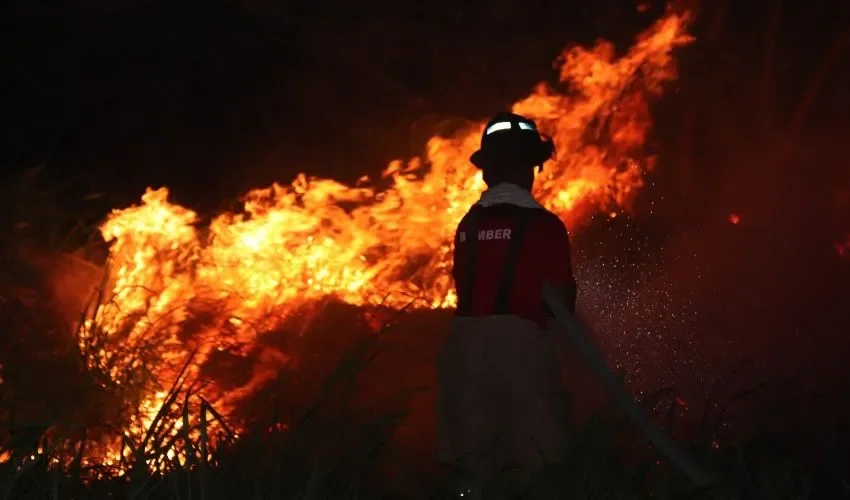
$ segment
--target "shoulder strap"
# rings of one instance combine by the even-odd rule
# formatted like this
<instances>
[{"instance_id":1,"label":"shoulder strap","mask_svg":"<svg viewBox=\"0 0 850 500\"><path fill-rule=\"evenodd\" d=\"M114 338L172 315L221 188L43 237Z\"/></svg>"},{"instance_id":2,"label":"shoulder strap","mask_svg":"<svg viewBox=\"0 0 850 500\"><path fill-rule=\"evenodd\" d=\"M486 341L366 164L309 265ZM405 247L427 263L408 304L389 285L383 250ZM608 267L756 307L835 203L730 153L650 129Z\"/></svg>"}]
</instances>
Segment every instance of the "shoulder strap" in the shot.
<instances>
[{"instance_id":1,"label":"shoulder strap","mask_svg":"<svg viewBox=\"0 0 850 500\"><path fill-rule=\"evenodd\" d=\"M457 314L462 316L471 314L472 308L472 300L474 289L475 279L477 236L479 212L477 204L469 211L467 220L466 237L467 250L464 265L464 273L462 286L458 286L458 301Z\"/></svg>"},{"instance_id":2,"label":"shoulder strap","mask_svg":"<svg viewBox=\"0 0 850 500\"><path fill-rule=\"evenodd\" d=\"M508 249L499 288L496 297L493 309L493 315L503 315L510 314L509 305L514 282L516 265L525 234L533 218L536 214L537 210L529 209L521 212L511 232L510 245Z\"/></svg>"}]
</instances>

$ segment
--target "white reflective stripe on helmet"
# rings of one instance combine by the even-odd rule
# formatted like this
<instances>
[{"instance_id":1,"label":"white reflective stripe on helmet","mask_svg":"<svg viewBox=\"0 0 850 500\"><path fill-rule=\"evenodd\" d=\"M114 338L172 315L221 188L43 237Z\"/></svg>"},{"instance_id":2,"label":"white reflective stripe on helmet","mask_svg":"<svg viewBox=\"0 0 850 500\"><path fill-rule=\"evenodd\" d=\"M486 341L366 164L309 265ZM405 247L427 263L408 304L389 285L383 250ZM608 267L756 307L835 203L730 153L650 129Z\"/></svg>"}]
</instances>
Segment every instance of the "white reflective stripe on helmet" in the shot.
<instances>
[{"instance_id":1,"label":"white reflective stripe on helmet","mask_svg":"<svg viewBox=\"0 0 850 500\"><path fill-rule=\"evenodd\" d=\"M484 135L488 135L494 132L502 130L508 130L512 128L511 122L498 122L487 128Z\"/></svg>"},{"instance_id":2,"label":"white reflective stripe on helmet","mask_svg":"<svg viewBox=\"0 0 850 500\"><path fill-rule=\"evenodd\" d=\"M504 122L498 122L492 125L486 129L485 134L486 136L494 132L505 130L510 130L513 126L511 122L506 121ZM517 122L517 124L521 130L536 130L532 124L525 122Z\"/></svg>"}]
</instances>

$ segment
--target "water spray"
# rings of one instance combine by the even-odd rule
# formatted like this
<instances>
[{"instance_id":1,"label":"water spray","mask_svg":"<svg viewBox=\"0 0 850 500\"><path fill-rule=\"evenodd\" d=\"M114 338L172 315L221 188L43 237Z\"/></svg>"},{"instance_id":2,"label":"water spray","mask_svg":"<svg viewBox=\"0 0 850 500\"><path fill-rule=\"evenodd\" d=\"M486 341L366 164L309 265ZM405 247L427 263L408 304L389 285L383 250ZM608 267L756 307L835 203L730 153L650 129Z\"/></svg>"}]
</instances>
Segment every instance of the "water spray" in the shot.
<instances>
[{"instance_id":1,"label":"water spray","mask_svg":"<svg viewBox=\"0 0 850 500\"><path fill-rule=\"evenodd\" d=\"M640 429L646 438L698 487L705 487L713 481L711 474L697 464L687 452L650 420L648 416L636 403L621 385L599 353L588 340L584 327L573 314L569 312L557 290L547 283L543 287L543 297L554 315L557 323L565 332L570 341L588 363L593 371L602 381L606 389L617 404L627 415L632 422Z\"/></svg>"}]
</instances>

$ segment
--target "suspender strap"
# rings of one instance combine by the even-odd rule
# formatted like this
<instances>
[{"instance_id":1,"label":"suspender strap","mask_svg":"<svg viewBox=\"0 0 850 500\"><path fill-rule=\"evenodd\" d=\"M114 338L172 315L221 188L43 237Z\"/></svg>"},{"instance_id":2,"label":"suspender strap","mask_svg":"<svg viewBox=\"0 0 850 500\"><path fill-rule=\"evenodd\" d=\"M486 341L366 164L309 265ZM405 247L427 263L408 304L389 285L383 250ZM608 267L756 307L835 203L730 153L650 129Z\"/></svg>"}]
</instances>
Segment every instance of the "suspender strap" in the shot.
<instances>
[{"instance_id":1,"label":"suspender strap","mask_svg":"<svg viewBox=\"0 0 850 500\"><path fill-rule=\"evenodd\" d=\"M477 237L479 213L479 209L477 205L470 210L468 217L468 227L466 231L466 244L468 244L464 266L463 286L459 287L458 307L457 314L463 316L471 314L472 308L472 299L474 291L475 277Z\"/></svg>"},{"instance_id":2,"label":"suspender strap","mask_svg":"<svg viewBox=\"0 0 850 500\"><path fill-rule=\"evenodd\" d=\"M533 217L537 211L535 210L523 210L511 232L510 245L508 249L502 276L496 297L493 310L493 315L506 315L511 313L509 306L516 270L516 266L523 241L528 228Z\"/></svg>"}]
</instances>

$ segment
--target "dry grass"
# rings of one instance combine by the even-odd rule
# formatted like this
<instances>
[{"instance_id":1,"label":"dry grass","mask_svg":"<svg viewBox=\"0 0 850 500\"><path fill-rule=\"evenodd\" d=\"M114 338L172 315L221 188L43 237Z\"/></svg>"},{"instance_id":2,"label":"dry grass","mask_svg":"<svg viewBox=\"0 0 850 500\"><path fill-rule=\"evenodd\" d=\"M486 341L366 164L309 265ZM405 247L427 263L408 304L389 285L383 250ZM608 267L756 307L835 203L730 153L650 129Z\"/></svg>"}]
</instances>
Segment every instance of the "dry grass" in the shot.
<instances>
[{"instance_id":1,"label":"dry grass","mask_svg":"<svg viewBox=\"0 0 850 500\"><path fill-rule=\"evenodd\" d=\"M65 410L77 406L78 414L44 411L55 420L27 420L9 412L21 399L39 400L40 396L21 397L14 386L22 380L44 377L47 383L67 387L70 380L51 378L47 371L18 372L0 387L3 404L1 453L14 458L0 467L0 494L7 499L65 498L198 498L204 500L246 498L449 498L452 480L448 473L414 462L394 438L407 417L411 394L380 395L381 405L370 405L377 400L362 391L375 383L374 368L397 357L398 338L388 334L369 337L353 335L348 345L322 355L323 366L338 360L330 374L312 371L314 385L302 393L300 408L288 407L286 420L268 412L244 419L245 430L236 438L227 421L197 393L197 381L180 376L145 434L134 438L120 432L119 423L100 422L114 410L116 420L125 416L121 409L133 398L101 386L102 374L84 362L69 363L68 373L79 370L83 375L76 383L88 388L89 394L82 400L58 402ZM719 381L699 432L692 437L690 451L720 474L717 484L699 491L647 448L630 424L611 408L606 408L577 430L562 459L537 476L525 498L686 498L811 499L848 497L848 461L842 450L848 436L833 426L831 435L808 435L801 444L793 427L775 428L774 433L725 434L735 403L757 397L764 389L721 396L728 381ZM109 466L83 460L85 452L117 432L126 451L121 462ZM663 402L673 395L660 391L643 402L668 429L676 419ZM481 492L481 498L500 498L507 477L493 477ZM282 372L275 388L293 388L303 373ZM69 350L52 352L46 364L61 363L62 356L82 355ZM32 306L17 310L21 323L33 321ZM779 407L770 405L766 415L775 421ZM342 332L326 329L315 336L339 336ZM300 349L319 349L319 340ZM3 329L16 327L7 321Z\"/></svg>"},{"instance_id":2,"label":"dry grass","mask_svg":"<svg viewBox=\"0 0 850 500\"><path fill-rule=\"evenodd\" d=\"M422 312L405 316L398 327L374 336L350 326L360 312L341 304L330 303L306 336L293 337L283 330L263 336L265 344L298 353L303 362L297 371L283 370L227 421L202 394L200 378L188 376L187 364L167 390L168 395L145 432L129 436L125 427L143 392L156 384L154 342L123 347L121 361L134 369L116 373L101 349L108 340L93 329L87 343L77 343L44 277L45 268L8 250L3 279L0 318L0 377L0 455L6 459L0 467L0 499L82 498L175 499L452 498L452 473L434 468L429 452L432 359L446 315ZM827 499L850 498L850 463L845 452L850 432L839 424L815 428L785 412L801 402L797 393L781 386L782 404L762 401L766 387L725 395L729 381L720 380L712 394L698 431L689 436L689 451L718 474L718 482L698 491L647 447L630 424L610 406L572 432L574 438L561 457L532 481L525 498L617 499L658 498ZM677 427L670 391L657 391L642 402L668 430ZM94 459L103 443L118 440L123 451L119 461L106 464ZM746 427L732 418L743 402L761 401L762 416L750 412ZM479 498L499 499L508 474L485 484ZM229 367L210 364L203 375L224 380ZM823 413L835 411L836 402L820 402Z\"/></svg>"}]
</instances>

